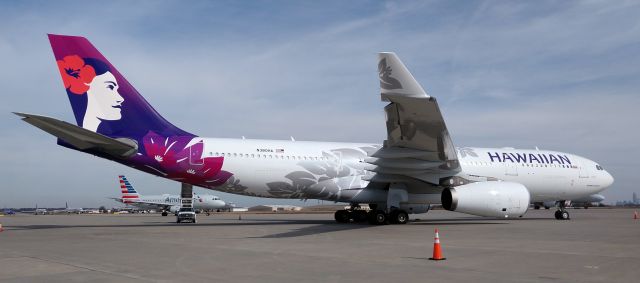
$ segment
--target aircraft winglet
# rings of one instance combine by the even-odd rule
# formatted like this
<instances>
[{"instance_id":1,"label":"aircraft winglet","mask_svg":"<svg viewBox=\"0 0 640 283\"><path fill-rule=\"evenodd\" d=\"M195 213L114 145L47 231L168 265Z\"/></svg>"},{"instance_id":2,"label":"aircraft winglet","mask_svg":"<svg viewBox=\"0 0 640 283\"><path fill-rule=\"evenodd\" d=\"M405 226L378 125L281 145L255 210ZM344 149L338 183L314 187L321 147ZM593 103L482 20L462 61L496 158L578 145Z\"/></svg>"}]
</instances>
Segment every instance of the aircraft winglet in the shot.
<instances>
[{"instance_id":1,"label":"aircraft winglet","mask_svg":"<svg viewBox=\"0 0 640 283\"><path fill-rule=\"evenodd\" d=\"M383 100L387 100L385 96L390 95L394 96L417 97L429 97L422 87L415 79L395 53L391 52L382 52L378 54L378 68L381 92Z\"/></svg>"}]
</instances>

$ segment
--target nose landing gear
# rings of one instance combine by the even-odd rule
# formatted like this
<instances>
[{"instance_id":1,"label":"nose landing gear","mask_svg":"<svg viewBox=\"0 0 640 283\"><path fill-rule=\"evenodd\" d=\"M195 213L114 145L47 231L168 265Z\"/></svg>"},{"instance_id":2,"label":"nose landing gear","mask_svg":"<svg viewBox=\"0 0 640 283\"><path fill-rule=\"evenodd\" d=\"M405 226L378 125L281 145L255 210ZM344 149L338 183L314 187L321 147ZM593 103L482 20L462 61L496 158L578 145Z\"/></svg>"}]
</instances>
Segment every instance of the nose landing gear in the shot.
<instances>
[{"instance_id":1,"label":"nose landing gear","mask_svg":"<svg viewBox=\"0 0 640 283\"><path fill-rule=\"evenodd\" d=\"M554 215L557 220L569 220L570 218L569 212L566 210L566 206L568 206L568 201L559 201L558 204L558 209L555 213L555 215Z\"/></svg>"}]
</instances>

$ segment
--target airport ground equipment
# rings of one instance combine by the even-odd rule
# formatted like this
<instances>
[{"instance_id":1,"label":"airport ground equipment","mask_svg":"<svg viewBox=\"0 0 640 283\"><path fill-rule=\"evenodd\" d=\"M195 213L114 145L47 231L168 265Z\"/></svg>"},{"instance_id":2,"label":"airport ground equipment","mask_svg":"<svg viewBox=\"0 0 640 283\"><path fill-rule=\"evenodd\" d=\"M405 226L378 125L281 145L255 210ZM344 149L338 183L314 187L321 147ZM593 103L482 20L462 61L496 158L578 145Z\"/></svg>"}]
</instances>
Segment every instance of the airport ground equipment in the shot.
<instances>
[{"instance_id":1,"label":"airport ground equipment","mask_svg":"<svg viewBox=\"0 0 640 283\"><path fill-rule=\"evenodd\" d=\"M177 212L176 221L178 223L187 222L196 223L196 221L197 223L195 210L191 207L183 207Z\"/></svg>"},{"instance_id":2,"label":"airport ground equipment","mask_svg":"<svg viewBox=\"0 0 640 283\"><path fill-rule=\"evenodd\" d=\"M177 219L177 223L188 221L189 222L196 223L196 215L195 211L193 207L193 186L190 184L182 183L181 190L181 206L180 210L176 214Z\"/></svg>"},{"instance_id":3,"label":"airport ground equipment","mask_svg":"<svg viewBox=\"0 0 640 283\"><path fill-rule=\"evenodd\" d=\"M442 260L446 260L447 259L443 257L441 247L439 236L439 232L437 228L435 230L434 244L433 249L433 256L430 258L428 259L438 261Z\"/></svg>"}]
</instances>

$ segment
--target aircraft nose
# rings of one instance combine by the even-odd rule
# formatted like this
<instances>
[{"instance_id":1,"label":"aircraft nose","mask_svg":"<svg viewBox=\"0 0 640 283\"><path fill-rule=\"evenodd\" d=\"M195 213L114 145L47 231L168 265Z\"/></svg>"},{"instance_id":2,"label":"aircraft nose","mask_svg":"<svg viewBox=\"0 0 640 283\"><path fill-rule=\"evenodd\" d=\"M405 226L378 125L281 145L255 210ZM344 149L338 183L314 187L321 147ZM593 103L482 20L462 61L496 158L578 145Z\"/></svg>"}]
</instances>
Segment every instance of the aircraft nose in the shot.
<instances>
[{"instance_id":1,"label":"aircraft nose","mask_svg":"<svg viewBox=\"0 0 640 283\"><path fill-rule=\"evenodd\" d=\"M612 185L614 183L614 179L612 175L606 171L603 173L605 174L604 179L604 187L608 187Z\"/></svg>"}]
</instances>

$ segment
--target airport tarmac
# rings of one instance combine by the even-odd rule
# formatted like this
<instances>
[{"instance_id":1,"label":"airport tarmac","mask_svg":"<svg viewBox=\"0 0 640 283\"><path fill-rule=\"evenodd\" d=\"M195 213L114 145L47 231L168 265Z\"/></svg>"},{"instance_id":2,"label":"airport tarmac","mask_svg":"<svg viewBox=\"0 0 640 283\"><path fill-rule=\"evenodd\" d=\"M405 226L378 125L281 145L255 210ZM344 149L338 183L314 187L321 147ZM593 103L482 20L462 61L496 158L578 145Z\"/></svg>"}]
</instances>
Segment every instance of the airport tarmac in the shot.
<instances>
[{"instance_id":1,"label":"airport tarmac","mask_svg":"<svg viewBox=\"0 0 640 283\"><path fill-rule=\"evenodd\" d=\"M522 220L500 220L469 216L445 211L433 211L416 217L421 218L406 225L371 226L366 224L336 224L332 214L242 214L242 220L238 220L238 214L199 215L199 224L175 224L175 218L156 215L20 215L0 217L6 231L0 233L0 282L141 282L154 281L267 282L521 282L638 282L640 275L640 220L633 220L633 209L596 209L570 209L572 221L553 220L553 210L530 210ZM439 228L445 261L436 262L428 260L432 253L434 228Z\"/></svg>"}]
</instances>

